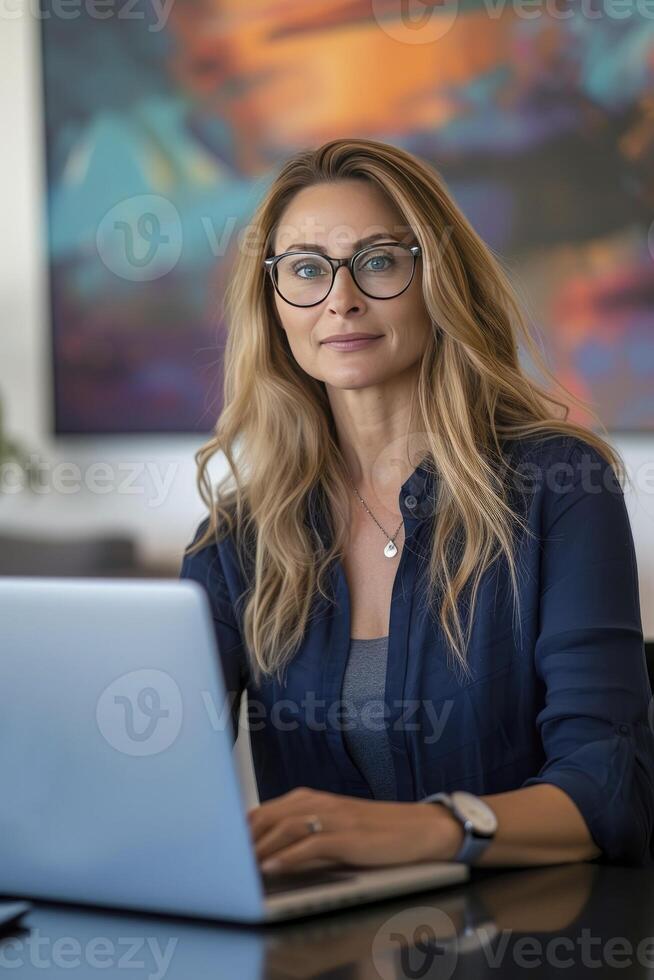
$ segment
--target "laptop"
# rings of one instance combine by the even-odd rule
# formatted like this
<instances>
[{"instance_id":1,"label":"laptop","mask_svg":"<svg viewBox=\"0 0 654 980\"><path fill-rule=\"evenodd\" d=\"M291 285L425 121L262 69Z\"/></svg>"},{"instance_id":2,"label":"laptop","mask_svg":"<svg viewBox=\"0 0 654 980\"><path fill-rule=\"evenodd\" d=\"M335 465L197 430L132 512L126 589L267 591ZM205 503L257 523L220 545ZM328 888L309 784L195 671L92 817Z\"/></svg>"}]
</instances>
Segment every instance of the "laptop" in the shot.
<instances>
[{"instance_id":1,"label":"laptop","mask_svg":"<svg viewBox=\"0 0 654 980\"><path fill-rule=\"evenodd\" d=\"M427 862L370 868L344 866L262 875L248 828L246 800L234 754L229 708L208 598L204 588L192 580L76 579L0 577L0 769L4 785L0 798L0 894L14 898L36 898L249 923L276 921L460 882L469 878L469 867L455 862Z\"/></svg>"}]
</instances>

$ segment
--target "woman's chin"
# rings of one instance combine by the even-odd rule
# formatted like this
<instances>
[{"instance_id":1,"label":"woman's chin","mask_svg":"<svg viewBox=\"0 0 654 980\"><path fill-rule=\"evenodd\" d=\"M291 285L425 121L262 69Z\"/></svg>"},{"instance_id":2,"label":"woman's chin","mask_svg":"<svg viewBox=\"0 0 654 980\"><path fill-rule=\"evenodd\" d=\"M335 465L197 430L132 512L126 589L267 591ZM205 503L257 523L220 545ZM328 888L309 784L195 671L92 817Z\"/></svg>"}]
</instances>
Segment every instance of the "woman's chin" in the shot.
<instances>
[{"instance_id":1,"label":"woman's chin","mask_svg":"<svg viewBox=\"0 0 654 980\"><path fill-rule=\"evenodd\" d=\"M342 390L356 390L379 386L387 380L386 377L376 372L365 371L355 372L351 372L331 375L325 379L325 384L329 387Z\"/></svg>"}]
</instances>

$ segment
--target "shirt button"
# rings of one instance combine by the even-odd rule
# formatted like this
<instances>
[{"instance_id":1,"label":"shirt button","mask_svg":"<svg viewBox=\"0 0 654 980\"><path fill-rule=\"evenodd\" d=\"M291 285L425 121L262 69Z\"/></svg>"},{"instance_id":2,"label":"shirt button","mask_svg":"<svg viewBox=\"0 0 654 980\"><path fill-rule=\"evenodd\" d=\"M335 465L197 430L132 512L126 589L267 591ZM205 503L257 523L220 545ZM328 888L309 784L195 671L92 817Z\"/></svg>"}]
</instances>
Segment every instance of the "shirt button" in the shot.
<instances>
[{"instance_id":1,"label":"shirt button","mask_svg":"<svg viewBox=\"0 0 654 980\"><path fill-rule=\"evenodd\" d=\"M405 497L405 504L408 508L413 509L417 506L417 499L414 495L410 494Z\"/></svg>"},{"instance_id":2,"label":"shirt button","mask_svg":"<svg viewBox=\"0 0 654 980\"><path fill-rule=\"evenodd\" d=\"M630 727L626 724L621 724L620 723L619 728L620 733L625 734L629 734L630 732Z\"/></svg>"}]
</instances>

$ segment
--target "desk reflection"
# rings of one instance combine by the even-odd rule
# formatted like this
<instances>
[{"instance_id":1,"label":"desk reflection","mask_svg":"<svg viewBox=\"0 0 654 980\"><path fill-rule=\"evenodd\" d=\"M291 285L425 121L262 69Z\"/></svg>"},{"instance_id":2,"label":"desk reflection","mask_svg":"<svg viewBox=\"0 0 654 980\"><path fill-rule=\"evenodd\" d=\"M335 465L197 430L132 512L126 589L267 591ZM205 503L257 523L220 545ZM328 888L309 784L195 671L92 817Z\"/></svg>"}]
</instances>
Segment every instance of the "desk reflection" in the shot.
<instances>
[{"instance_id":1,"label":"desk reflection","mask_svg":"<svg viewBox=\"0 0 654 980\"><path fill-rule=\"evenodd\" d=\"M606 971L619 969L623 978L650 977L654 962L654 876L650 870L583 863L534 869L473 871L471 882L281 924L254 927L117 911L37 901L18 929L0 939L0 969L21 978L42 978L59 973L77 978L124 977L152 980L287 980L305 978L331 980L391 980L538 976L603 976Z\"/></svg>"}]
</instances>

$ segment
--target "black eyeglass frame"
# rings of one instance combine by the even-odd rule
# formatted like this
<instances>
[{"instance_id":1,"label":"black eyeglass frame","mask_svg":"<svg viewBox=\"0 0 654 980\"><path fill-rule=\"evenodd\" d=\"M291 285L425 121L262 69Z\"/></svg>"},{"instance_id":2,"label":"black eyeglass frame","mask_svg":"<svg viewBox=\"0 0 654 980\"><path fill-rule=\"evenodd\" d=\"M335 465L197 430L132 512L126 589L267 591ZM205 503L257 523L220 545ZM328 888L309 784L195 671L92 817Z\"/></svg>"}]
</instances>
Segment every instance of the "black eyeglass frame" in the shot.
<instances>
[{"instance_id":1,"label":"black eyeglass frame","mask_svg":"<svg viewBox=\"0 0 654 980\"><path fill-rule=\"evenodd\" d=\"M395 298L403 293L410 285L414 277L416 265L416 260L422 253L421 246L417 244L411 245L395 241L380 241L365 246L359 249L348 259L340 259L327 256L322 253L309 250L292 250L264 259L262 264L269 273L274 289L283 301L297 308L309 308L320 304L326 299L333 287L337 271L343 266L347 266L355 284L362 293L370 298L383 300ZM387 297L378 297L365 291L357 282L354 272L354 264L359 255L367 251L389 245L401 247L409 251L413 257L413 264L411 274L406 285L397 293ZM308 304L296 304L291 302L281 293L275 280L274 271L278 262L287 255L316 255L328 261L332 268L332 280L328 290L322 298L314 303Z\"/></svg>"}]
</instances>

